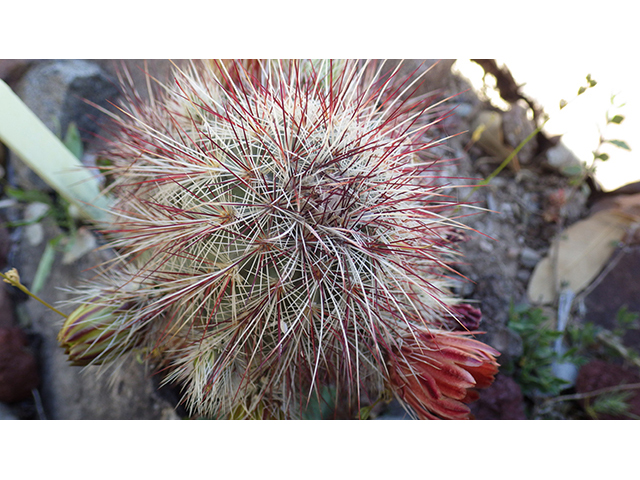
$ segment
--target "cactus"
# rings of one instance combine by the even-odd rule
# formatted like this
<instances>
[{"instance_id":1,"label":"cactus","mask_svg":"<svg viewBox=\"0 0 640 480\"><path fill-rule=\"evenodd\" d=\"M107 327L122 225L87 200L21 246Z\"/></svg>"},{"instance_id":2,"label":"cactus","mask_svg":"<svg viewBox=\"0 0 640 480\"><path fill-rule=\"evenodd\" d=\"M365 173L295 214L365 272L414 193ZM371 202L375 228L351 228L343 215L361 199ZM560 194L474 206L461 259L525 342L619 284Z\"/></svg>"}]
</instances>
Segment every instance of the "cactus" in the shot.
<instances>
[{"instance_id":1,"label":"cactus","mask_svg":"<svg viewBox=\"0 0 640 480\"><path fill-rule=\"evenodd\" d=\"M470 390L489 385L497 371L496 350L468 337L475 332L464 331L464 315L479 315L449 293L456 239L465 227L454 218L460 203L443 193L447 182L439 174L439 160L427 150L443 141L429 132L447 112L427 97L412 98L423 76L385 68L383 63L352 61L223 61L194 63L174 70L175 82L152 92L146 102L131 90L119 113L110 113L118 127L107 149L109 188L116 198L105 233L116 254L95 279L78 289L76 312L69 317L59 337L75 365L113 362L128 352L142 354L164 374L164 382L182 384L185 403L193 414L218 418L299 418L311 398L330 385L337 401L359 407L391 392L418 418L468 418Z\"/></svg>"}]
</instances>

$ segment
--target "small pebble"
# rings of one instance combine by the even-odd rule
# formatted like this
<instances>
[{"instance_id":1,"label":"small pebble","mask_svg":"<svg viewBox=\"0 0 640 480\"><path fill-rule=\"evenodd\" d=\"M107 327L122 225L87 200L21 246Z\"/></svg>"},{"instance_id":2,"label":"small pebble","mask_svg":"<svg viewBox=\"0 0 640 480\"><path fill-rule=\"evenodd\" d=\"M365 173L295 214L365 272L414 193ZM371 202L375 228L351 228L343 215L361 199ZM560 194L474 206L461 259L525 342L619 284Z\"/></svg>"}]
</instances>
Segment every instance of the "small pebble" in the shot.
<instances>
[{"instance_id":1,"label":"small pebble","mask_svg":"<svg viewBox=\"0 0 640 480\"><path fill-rule=\"evenodd\" d=\"M517 279L521 281L526 283L529 279L531 276L531 271L522 269L518 271L516 275Z\"/></svg>"},{"instance_id":2,"label":"small pebble","mask_svg":"<svg viewBox=\"0 0 640 480\"><path fill-rule=\"evenodd\" d=\"M514 216L512 205L508 203L502 203L500 207L500 212L508 218L513 218Z\"/></svg>"},{"instance_id":3,"label":"small pebble","mask_svg":"<svg viewBox=\"0 0 640 480\"><path fill-rule=\"evenodd\" d=\"M479 248L483 251L488 253L493 251L493 245L488 241L484 239L481 239L478 243Z\"/></svg>"},{"instance_id":4,"label":"small pebble","mask_svg":"<svg viewBox=\"0 0 640 480\"><path fill-rule=\"evenodd\" d=\"M42 225L39 223L33 223L24 227L24 234L30 246L34 247L40 244L44 238L44 231ZM25 208L24 220L28 222L37 220L47 213L50 207L43 203L35 202L30 204Z\"/></svg>"},{"instance_id":5,"label":"small pebble","mask_svg":"<svg viewBox=\"0 0 640 480\"><path fill-rule=\"evenodd\" d=\"M537 265L541 258L541 255L536 251L528 247L524 247L520 254L520 261L522 265L528 268L533 268Z\"/></svg>"},{"instance_id":6,"label":"small pebble","mask_svg":"<svg viewBox=\"0 0 640 480\"><path fill-rule=\"evenodd\" d=\"M517 258L520 252L520 251L518 248L514 247L509 247L506 252L506 256L507 258L512 260Z\"/></svg>"},{"instance_id":7,"label":"small pebble","mask_svg":"<svg viewBox=\"0 0 640 480\"><path fill-rule=\"evenodd\" d=\"M473 107L470 103L461 102L456 105L455 110L455 114L460 117L463 118L468 118L471 114L473 111Z\"/></svg>"}]
</instances>

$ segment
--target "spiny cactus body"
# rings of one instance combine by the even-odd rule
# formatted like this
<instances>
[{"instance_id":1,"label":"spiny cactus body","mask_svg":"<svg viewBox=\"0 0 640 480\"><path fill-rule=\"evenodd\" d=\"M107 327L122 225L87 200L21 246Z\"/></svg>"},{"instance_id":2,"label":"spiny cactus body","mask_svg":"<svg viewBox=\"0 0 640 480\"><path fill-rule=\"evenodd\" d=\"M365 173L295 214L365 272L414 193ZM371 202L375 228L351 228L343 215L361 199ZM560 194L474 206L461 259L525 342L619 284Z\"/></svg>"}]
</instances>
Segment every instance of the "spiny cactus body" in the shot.
<instances>
[{"instance_id":1,"label":"spiny cactus body","mask_svg":"<svg viewBox=\"0 0 640 480\"><path fill-rule=\"evenodd\" d=\"M468 416L469 390L490 384L497 369L494 350L469 337L470 333L451 332L469 312L448 291L454 240L461 227L450 215L458 202L444 195L437 160L423 154L440 140L429 139L429 128L444 114L426 98L410 99L419 81L374 64L353 61L246 61L191 63L186 71L176 69L174 83L152 93L146 103L132 93L116 118L119 129L107 152L116 199L111 227L105 230L117 255L77 297L80 305L61 330L60 340L75 364L99 364L119 359L125 351L143 352L163 372L165 381L183 384L187 406L196 414L215 417L298 418L321 387L332 386L337 403L373 402L389 389L420 418L460 418Z\"/></svg>"}]
</instances>

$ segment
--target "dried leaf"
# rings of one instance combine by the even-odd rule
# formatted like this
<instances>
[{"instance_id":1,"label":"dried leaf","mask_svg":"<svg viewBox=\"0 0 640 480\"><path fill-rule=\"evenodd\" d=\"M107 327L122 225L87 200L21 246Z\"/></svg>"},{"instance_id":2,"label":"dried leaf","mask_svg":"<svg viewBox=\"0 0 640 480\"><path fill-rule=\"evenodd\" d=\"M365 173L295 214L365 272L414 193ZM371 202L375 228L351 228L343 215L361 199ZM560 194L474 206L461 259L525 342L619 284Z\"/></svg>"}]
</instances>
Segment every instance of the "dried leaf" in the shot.
<instances>
[{"instance_id":1,"label":"dried leaf","mask_svg":"<svg viewBox=\"0 0 640 480\"><path fill-rule=\"evenodd\" d=\"M619 195L614 198L614 203L617 209L620 213L630 217L632 221L636 222L640 221L640 193L635 194L627 195Z\"/></svg>"},{"instance_id":2,"label":"dried leaf","mask_svg":"<svg viewBox=\"0 0 640 480\"><path fill-rule=\"evenodd\" d=\"M504 139L502 117L499 113L485 110L479 113L472 126L474 127L474 138L476 142L485 152L499 160L503 160L511 153L512 149L505 145Z\"/></svg>"},{"instance_id":3,"label":"dried leaf","mask_svg":"<svg viewBox=\"0 0 640 480\"><path fill-rule=\"evenodd\" d=\"M527 289L527 295L531 303L538 304L551 304L555 299L557 295L557 291L554 284L554 271L551 258L547 256L538 262L530 279Z\"/></svg>"},{"instance_id":4,"label":"dried leaf","mask_svg":"<svg viewBox=\"0 0 640 480\"><path fill-rule=\"evenodd\" d=\"M634 217L617 210L605 210L595 214L588 218L572 225L561 234L559 239L554 240L547 257L541 260L536 267L529 283L527 292L529 299L532 303L550 304L555 301L560 290L565 285L577 294L590 284L596 277L609 260L617 245L624 237L628 226L634 222Z\"/></svg>"}]
</instances>

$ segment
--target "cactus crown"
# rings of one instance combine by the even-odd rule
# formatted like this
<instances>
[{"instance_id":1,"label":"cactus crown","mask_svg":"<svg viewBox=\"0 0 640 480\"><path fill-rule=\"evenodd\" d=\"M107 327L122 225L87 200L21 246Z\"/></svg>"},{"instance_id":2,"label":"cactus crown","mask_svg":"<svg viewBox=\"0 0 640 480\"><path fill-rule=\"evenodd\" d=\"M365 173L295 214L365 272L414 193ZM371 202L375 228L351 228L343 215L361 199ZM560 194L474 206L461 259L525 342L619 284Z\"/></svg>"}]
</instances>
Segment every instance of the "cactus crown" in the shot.
<instances>
[{"instance_id":1,"label":"cactus crown","mask_svg":"<svg viewBox=\"0 0 640 480\"><path fill-rule=\"evenodd\" d=\"M78 298L84 310L72 318L91 323L85 303L101 296L103 303L120 306L110 329L101 318L83 359L83 349L67 338L66 348L76 363L100 363L122 355L123 345L114 346L113 339L127 338L126 349L143 349L164 370L166 381L184 384L186 403L196 413L219 417L245 412L250 416L277 418L298 416L311 395L324 385L334 385L338 397L359 401L391 389L409 405L401 378L409 376L404 352L409 341L414 359L421 347L434 352L434 339L455 326L454 299L449 292L446 273L453 252L451 237L461 226L447 214L458 202L444 195L436 161L422 154L440 140L429 140L429 130L443 113L426 98L411 99L420 81L373 63L352 61L240 61L191 63L186 70L175 70L175 83L152 93L144 103L132 92L116 120L119 130L106 154L117 200L107 233L118 256L104 268L100 279L87 286ZM462 391L475 384L468 374ZM482 361L495 366L492 355ZM102 332L110 332L101 345Z\"/></svg>"}]
</instances>

